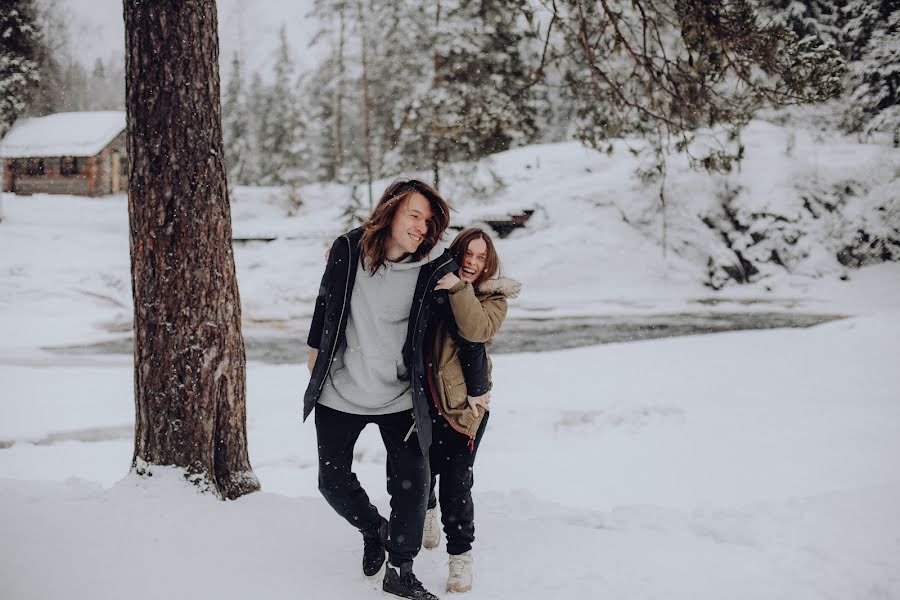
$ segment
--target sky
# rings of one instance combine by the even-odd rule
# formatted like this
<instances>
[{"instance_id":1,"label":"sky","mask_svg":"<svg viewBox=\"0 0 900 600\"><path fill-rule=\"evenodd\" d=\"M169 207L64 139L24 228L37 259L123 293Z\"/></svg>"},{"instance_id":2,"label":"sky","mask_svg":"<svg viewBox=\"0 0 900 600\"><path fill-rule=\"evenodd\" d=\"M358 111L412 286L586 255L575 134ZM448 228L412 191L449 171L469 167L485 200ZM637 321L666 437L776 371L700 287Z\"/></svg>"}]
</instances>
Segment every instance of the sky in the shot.
<instances>
[{"instance_id":1,"label":"sky","mask_svg":"<svg viewBox=\"0 0 900 600\"><path fill-rule=\"evenodd\" d=\"M277 0L256 1L218 0L218 10L222 72L223 79L228 77L228 66L235 51L239 52L248 71L258 70L264 73L274 58L281 26L285 26L294 56L301 71L306 70L316 63L322 52L322 47L310 49L309 44L316 30L315 22L307 15L313 4L312 0L299 0L292 2ZM91 65L99 58L105 60L122 56L124 49L124 28L122 0L57 0L69 27L75 45L85 65Z\"/></svg>"}]
</instances>

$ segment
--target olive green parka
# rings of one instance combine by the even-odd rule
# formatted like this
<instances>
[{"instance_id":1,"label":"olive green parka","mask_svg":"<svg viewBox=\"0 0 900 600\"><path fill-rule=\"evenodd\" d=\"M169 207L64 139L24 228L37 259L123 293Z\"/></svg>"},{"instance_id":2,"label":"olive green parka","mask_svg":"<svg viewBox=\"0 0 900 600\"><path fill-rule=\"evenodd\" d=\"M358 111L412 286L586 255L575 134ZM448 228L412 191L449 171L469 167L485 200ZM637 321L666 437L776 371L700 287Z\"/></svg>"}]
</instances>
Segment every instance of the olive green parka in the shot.
<instances>
[{"instance_id":1,"label":"olive green parka","mask_svg":"<svg viewBox=\"0 0 900 600\"><path fill-rule=\"evenodd\" d=\"M507 314L507 300L517 297L522 284L509 278L501 277L484 281L476 291L469 283L460 281L448 291L449 302L459 335L472 342L484 342L487 347L500 328ZM435 329L431 350L431 365L432 392L439 411L454 429L473 439L484 416L484 409L480 408L478 416L474 415L467 402L467 390L459 355L459 350L450 332L451 323L439 322ZM488 375L490 379L491 360L488 356Z\"/></svg>"}]
</instances>

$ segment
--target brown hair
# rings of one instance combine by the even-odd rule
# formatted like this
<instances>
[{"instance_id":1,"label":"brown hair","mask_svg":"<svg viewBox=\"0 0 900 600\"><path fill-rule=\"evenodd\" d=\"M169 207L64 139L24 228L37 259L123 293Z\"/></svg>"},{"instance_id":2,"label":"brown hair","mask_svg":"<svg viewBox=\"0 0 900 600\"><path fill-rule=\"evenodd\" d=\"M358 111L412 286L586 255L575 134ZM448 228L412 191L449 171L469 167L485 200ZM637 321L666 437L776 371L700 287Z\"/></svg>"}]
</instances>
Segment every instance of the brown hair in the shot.
<instances>
[{"instance_id":1,"label":"brown hair","mask_svg":"<svg viewBox=\"0 0 900 600\"><path fill-rule=\"evenodd\" d=\"M399 208L408 197L414 193L420 193L429 201L433 216L428 220L428 230L417 250L412 256L413 260L418 260L427 255L440 239L449 224L449 205L432 186L422 181L414 179L401 179L395 181L388 186L369 218L362 225L364 232L360 243L362 260L365 268L373 275L385 263L387 251L387 240L390 235L393 218Z\"/></svg>"},{"instance_id":2,"label":"brown hair","mask_svg":"<svg viewBox=\"0 0 900 600\"><path fill-rule=\"evenodd\" d=\"M461 268L466 251L470 242L480 238L484 240L487 248L486 254L485 267L473 283L473 287L476 289L485 281L495 276L499 271L499 257L492 241L491 237L482 230L478 228L466 228L461 231L452 242L449 249L451 256Z\"/></svg>"}]
</instances>

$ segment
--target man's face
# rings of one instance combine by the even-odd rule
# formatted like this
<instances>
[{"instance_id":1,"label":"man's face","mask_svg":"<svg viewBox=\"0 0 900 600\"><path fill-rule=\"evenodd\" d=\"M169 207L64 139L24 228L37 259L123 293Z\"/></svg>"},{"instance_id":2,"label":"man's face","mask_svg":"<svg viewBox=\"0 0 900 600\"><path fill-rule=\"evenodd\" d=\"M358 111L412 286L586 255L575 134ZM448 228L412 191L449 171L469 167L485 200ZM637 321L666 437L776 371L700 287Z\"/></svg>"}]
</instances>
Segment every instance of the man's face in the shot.
<instances>
[{"instance_id":1,"label":"man's face","mask_svg":"<svg viewBox=\"0 0 900 600\"><path fill-rule=\"evenodd\" d=\"M428 225L432 215L432 211L428 201L421 193L415 192L408 196L394 214L391 226L391 234L388 244L388 260L398 260L404 254L412 254L417 250L428 231Z\"/></svg>"}]
</instances>

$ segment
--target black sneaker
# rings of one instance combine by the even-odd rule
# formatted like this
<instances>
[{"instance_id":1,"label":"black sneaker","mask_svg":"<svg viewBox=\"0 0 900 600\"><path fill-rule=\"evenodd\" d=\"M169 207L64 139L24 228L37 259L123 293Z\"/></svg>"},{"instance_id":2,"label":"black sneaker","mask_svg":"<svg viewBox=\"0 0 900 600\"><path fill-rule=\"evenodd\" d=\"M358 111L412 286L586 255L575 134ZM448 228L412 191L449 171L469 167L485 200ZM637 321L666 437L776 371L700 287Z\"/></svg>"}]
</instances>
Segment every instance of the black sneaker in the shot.
<instances>
[{"instance_id":1,"label":"black sneaker","mask_svg":"<svg viewBox=\"0 0 900 600\"><path fill-rule=\"evenodd\" d=\"M396 568L390 565L386 567L383 583L383 591L387 594L402 598L418 600L439 600L436 596L427 591L422 584L412 572L412 563L405 563L400 565L399 574Z\"/></svg>"},{"instance_id":2,"label":"black sneaker","mask_svg":"<svg viewBox=\"0 0 900 600\"><path fill-rule=\"evenodd\" d=\"M371 577L377 575L385 561L385 546L388 534L388 521L381 516L379 526L363 531L364 545L362 563L363 574L367 577Z\"/></svg>"}]
</instances>

